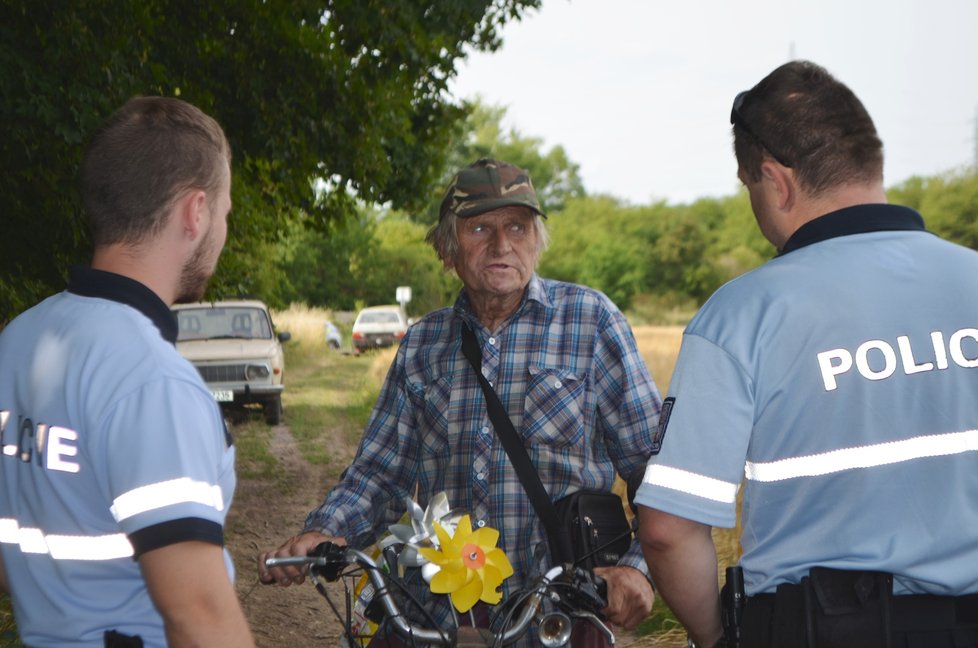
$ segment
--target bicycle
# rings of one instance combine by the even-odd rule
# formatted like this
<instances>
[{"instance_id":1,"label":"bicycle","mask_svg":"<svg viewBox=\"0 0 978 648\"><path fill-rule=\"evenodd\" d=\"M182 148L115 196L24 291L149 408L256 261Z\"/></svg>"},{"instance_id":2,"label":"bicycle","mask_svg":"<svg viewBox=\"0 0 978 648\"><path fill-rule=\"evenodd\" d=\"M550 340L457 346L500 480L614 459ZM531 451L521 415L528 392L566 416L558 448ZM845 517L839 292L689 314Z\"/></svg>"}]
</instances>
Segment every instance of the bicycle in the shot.
<instances>
[{"instance_id":1,"label":"bicycle","mask_svg":"<svg viewBox=\"0 0 978 648\"><path fill-rule=\"evenodd\" d=\"M527 632L532 622L536 621L541 644L547 648L557 648L568 644L573 618L584 619L595 625L613 647L615 636L598 612L606 606L606 583L589 570L567 564L558 565L550 569L530 586L501 602L491 627L498 626L497 631L460 625L453 609L453 627L439 629L433 618L423 613L431 627L423 627L408 621L391 591L393 587L399 587L402 593L409 594L396 575L396 548L392 546L382 554L385 563L380 564L364 552L344 546L327 542L319 545L307 556L266 559L266 567L309 565L310 577L318 592L325 598L343 626L344 634L350 646L362 646L365 638L353 630L351 609L354 601L347 581L365 574L374 588L373 607L379 603L385 623L410 646L434 646L448 648L495 648L511 645ZM342 616L319 578L331 583L343 578L346 585L346 613ZM552 602L556 610L547 612L541 610L544 601ZM504 613L505 617L499 623L499 616Z\"/></svg>"}]
</instances>

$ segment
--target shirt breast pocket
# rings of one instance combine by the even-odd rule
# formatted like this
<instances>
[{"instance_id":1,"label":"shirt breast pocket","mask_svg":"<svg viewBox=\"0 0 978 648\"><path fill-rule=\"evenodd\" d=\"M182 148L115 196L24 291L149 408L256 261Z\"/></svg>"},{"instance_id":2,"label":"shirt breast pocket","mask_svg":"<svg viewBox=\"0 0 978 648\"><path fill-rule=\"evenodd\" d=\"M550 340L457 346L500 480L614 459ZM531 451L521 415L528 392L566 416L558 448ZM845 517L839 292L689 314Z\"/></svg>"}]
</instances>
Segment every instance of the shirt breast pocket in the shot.
<instances>
[{"instance_id":1,"label":"shirt breast pocket","mask_svg":"<svg viewBox=\"0 0 978 648\"><path fill-rule=\"evenodd\" d=\"M450 376L442 376L424 385L420 390L422 401L420 411L421 420L417 422L416 428L420 436L421 447L426 456L447 456L449 448L448 440L449 414L451 399L452 381Z\"/></svg>"},{"instance_id":2,"label":"shirt breast pocket","mask_svg":"<svg viewBox=\"0 0 978 648\"><path fill-rule=\"evenodd\" d=\"M525 401L525 412L522 426L526 440L532 445L546 445L552 448L576 445L582 442L586 425L587 376L564 370L530 366L529 378Z\"/></svg>"}]
</instances>

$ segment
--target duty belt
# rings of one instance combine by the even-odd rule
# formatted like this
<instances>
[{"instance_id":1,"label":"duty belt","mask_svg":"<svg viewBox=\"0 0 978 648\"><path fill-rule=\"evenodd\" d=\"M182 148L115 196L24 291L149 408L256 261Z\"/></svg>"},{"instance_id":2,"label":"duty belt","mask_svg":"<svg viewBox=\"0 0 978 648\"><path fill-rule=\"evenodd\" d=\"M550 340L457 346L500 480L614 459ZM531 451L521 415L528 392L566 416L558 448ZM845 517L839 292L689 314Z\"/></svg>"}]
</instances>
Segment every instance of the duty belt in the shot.
<instances>
[{"instance_id":1,"label":"duty belt","mask_svg":"<svg viewBox=\"0 0 978 648\"><path fill-rule=\"evenodd\" d=\"M916 645L917 638L923 641L922 646L939 645L926 638L931 632L949 637L948 646L978 646L978 593L957 597L922 595L892 596L892 575L884 573L813 568L800 584L780 584L775 594L760 594L748 598L743 610L742 645L746 648L765 646L819 647L828 646L859 646L863 648L889 648L893 646ZM900 637L917 637L908 644Z\"/></svg>"}]
</instances>

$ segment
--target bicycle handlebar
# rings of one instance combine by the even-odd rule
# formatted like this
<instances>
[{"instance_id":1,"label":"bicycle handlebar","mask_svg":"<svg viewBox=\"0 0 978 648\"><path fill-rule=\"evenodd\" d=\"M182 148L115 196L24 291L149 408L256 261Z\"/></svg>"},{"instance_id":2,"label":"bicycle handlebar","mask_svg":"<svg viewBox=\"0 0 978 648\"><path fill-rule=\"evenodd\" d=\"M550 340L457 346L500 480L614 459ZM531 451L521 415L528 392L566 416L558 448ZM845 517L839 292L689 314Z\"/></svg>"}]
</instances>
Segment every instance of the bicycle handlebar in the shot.
<instances>
[{"instance_id":1,"label":"bicycle handlebar","mask_svg":"<svg viewBox=\"0 0 978 648\"><path fill-rule=\"evenodd\" d=\"M558 565L548 570L532 588L532 592L521 605L519 614L514 622L504 629L494 645L508 645L523 635L536 615L545 597L560 603L573 616L590 619L608 639L610 644L614 645L614 635L598 616L598 612L605 607L607 594L605 581L589 571L567 565ZM266 567L309 565L312 572L330 582L338 580L346 567L356 564L364 569L375 590L375 595L382 604L388 620L400 636L408 640L448 647L455 645L456 632L415 626L407 621L390 592L382 570L374 560L361 551L327 542L319 545L309 555L266 559ZM553 584L566 577L570 579L561 581L567 588L563 595L553 590Z\"/></svg>"}]
</instances>

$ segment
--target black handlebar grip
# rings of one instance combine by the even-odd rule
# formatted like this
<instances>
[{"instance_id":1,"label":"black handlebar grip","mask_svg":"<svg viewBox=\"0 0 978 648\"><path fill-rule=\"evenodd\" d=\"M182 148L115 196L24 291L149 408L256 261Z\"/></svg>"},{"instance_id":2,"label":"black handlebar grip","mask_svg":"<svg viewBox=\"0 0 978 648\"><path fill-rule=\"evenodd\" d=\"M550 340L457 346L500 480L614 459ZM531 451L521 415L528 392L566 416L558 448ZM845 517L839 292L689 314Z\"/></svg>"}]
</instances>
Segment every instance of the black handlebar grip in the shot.
<instances>
[{"instance_id":1,"label":"black handlebar grip","mask_svg":"<svg viewBox=\"0 0 978 648\"><path fill-rule=\"evenodd\" d=\"M343 570L347 565L347 560L345 555L346 547L326 541L316 546L308 555L326 559L326 563L322 565L314 565L310 569L315 575L320 576L329 582L334 582L338 580Z\"/></svg>"}]
</instances>

